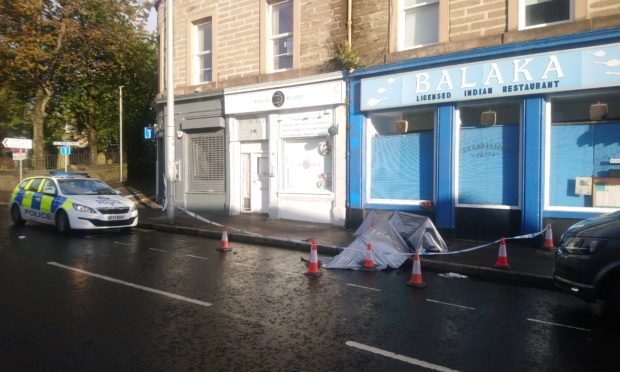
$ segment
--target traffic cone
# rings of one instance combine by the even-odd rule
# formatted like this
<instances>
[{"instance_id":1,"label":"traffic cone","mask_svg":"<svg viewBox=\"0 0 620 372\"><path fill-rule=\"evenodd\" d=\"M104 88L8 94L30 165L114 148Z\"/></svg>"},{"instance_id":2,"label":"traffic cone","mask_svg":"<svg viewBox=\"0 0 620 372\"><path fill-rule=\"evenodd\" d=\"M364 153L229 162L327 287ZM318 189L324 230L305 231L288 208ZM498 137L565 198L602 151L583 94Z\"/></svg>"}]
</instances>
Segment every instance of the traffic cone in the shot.
<instances>
[{"instance_id":1,"label":"traffic cone","mask_svg":"<svg viewBox=\"0 0 620 372\"><path fill-rule=\"evenodd\" d=\"M216 249L221 252L227 252L231 250L232 250L229 246L228 241L228 237L227 230L228 230L226 226L224 226L224 228L221 239L220 246L220 247Z\"/></svg>"},{"instance_id":2,"label":"traffic cone","mask_svg":"<svg viewBox=\"0 0 620 372\"><path fill-rule=\"evenodd\" d=\"M498 256L498 258L495 265L496 268L507 269L511 269L511 268L508 263L507 257L507 253L505 240L503 237L500 241Z\"/></svg>"},{"instance_id":3,"label":"traffic cone","mask_svg":"<svg viewBox=\"0 0 620 372\"><path fill-rule=\"evenodd\" d=\"M408 286L416 288L423 288L427 285L423 282L421 270L421 265L419 255L420 254L416 251L413 262L412 269L412 274L410 280L407 284Z\"/></svg>"},{"instance_id":4,"label":"traffic cone","mask_svg":"<svg viewBox=\"0 0 620 372\"><path fill-rule=\"evenodd\" d=\"M372 244L368 243L367 246L366 257L362 262L361 270L368 271L377 271L377 267L379 266L374 263L374 261L372 251Z\"/></svg>"},{"instance_id":5,"label":"traffic cone","mask_svg":"<svg viewBox=\"0 0 620 372\"><path fill-rule=\"evenodd\" d=\"M322 273L319 268L317 248L314 238L311 242L310 261L308 268L308 270L305 275L313 277L319 277L323 274Z\"/></svg>"},{"instance_id":6,"label":"traffic cone","mask_svg":"<svg viewBox=\"0 0 620 372\"><path fill-rule=\"evenodd\" d=\"M547 224L545 234L544 244L544 248L553 249L554 249L553 236L551 224Z\"/></svg>"}]
</instances>

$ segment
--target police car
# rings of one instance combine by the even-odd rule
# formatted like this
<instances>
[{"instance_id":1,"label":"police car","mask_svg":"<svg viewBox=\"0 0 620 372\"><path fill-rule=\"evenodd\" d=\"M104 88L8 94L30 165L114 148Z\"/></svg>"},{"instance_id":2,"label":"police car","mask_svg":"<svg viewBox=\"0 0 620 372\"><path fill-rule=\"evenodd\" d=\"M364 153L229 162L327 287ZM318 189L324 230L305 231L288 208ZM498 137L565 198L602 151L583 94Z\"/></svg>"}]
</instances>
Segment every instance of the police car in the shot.
<instances>
[{"instance_id":1,"label":"police car","mask_svg":"<svg viewBox=\"0 0 620 372\"><path fill-rule=\"evenodd\" d=\"M24 179L12 192L9 203L12 221L16 225L21 225L26 221L33 221L53 225L61 233L67 233L73 230L87 230L116 228L129 229L136 226L138 222L138 212L134 202L122 196L118 192L102 181L89 177L86 173L72 172L50 172L49 176L37 176Z\"/></svg>"}]
</instances>

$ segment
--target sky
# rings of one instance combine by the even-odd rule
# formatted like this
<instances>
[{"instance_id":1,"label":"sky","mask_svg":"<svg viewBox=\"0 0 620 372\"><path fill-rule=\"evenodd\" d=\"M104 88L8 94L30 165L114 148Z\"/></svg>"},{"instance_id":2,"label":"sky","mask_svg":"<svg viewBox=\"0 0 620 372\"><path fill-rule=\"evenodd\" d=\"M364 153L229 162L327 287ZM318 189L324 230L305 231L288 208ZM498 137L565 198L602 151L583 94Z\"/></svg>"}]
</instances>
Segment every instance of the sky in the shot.
<instances>
[{"instance_id":1,"label":"sky","mask_svg":"<svg viewBox=\"0 0 620 372\"><path fill-rule=\"evenodd\" d=\"M157 30L157 13L154 7L150 9L150 13L146 25L146 29L151 32L156 32Z\"/></svg>"}]
</instances>

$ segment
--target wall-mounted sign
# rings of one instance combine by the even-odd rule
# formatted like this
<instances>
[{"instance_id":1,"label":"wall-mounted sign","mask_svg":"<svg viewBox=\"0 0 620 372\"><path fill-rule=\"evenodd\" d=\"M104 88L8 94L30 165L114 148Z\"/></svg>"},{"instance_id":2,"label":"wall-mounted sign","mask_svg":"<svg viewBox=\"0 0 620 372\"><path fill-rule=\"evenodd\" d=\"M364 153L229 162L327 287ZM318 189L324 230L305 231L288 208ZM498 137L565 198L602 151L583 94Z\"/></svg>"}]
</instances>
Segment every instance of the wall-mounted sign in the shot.
<instances>
[{"instance_id":1,"label":"wall-mounted sign","mask_svg":"<svg viewBox=\"0 0 620 372\"><path fill-rule=\"evenodd\" d=\"M572 90L616 86L620 84L620 43L600 46L537 54L523 55L510 58L450 66L363 79L361 81L361 110L368 110L466 100L485 99L495 97L535 94Z\"/></svg>"},{"instance_id":2,"label":"wall-mounted sign","mask_svg":"<svg viewBox=\"0 0 620 372\"><path fill-rule=\"evenodd\" d=\"M227 115L235 114L268 111L272 111L276 108L283 109L288 109L317 106L344 104L346 97L346 88L345 83L341 80L335 81L309 84L296 86L282 87L275 89L267 89L248 92L234 93L225 93L225 110Z\"/></svg>"},{"instance_id":3,"label":"wall-mounted sign","mask_svg":"<svg viewBox=\"0 0 620 372\"><path fill-rule=\"evenodd\" d=\"M272 103L274 106L279 108L280 107L284 104L285 100L285 95L281 91L277 91L273 93L272 98Z\"/></svg>"}]
</instances>

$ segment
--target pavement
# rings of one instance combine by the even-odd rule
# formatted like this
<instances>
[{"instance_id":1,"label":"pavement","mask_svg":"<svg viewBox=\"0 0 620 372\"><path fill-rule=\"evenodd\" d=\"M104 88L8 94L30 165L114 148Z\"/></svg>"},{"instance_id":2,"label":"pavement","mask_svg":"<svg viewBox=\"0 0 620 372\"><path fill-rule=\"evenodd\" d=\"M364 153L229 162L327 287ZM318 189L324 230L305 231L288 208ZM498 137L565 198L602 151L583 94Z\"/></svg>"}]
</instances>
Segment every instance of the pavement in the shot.
<instances>
[{"instance_id":1,"label":"pavement","mask_svg":"<svg viewBox=\"0 0 620 372\"><path fill-rule=\"evenodd\" d=\"M328 224L278 219L269 219L267 215L255 214L242 214L234 216L224 216L206 213L198 213L193 216L177 209L172 224L167 222L167 218L160 205L156 203L152 184L149 180L137 183L110 184L124 195L133 199L139 207L139 227L149 229L221 239L223 230L221 226L204 222L204 219L229 227L228 237L231 247L237 242L299 250L301 252L309 252L309 244L305 241L316 240L319 256L334 256L342 250L338 247L345 247L354 240L353 234L354 230ZM507 240L507 259L510 269L496 269L499 247L497 243L472 251L449 255L421 256L422 273L427 270L438 272L463 274L471 278L548 289L556 289L552 282L555 250L543 247L543 236L531 239ZM490 243L485 241L458 239L443 237L450 251L457 251ZM411 268L411 258L402 266ZM7 205L8 195L0 204Z\"/></svg>"},{"instance_id":2,"label":"pavement","mask_svg":"<svg viewBox=\"0 0 620 372\"><path fill-rule=\"evenodd\" d=\"M354 230L326 224L278 219L269 219L267 215L253 214L242 214L234 216L222 216L206 213L197 213L193 216L178 209L175 211L173 223L168 223L166 214L162 211L160 206L140 208L139 227L177 233L203 236L221 240L223 228L215 224L209 224L206 220L228 227L228 238L231 248L237 242L298 250L302 252L309 252L308 240L316 239L319 256L334 256L342 250L338 247L346 247L355 239L353 235ZM507 258L510 269L495 268L498 257L499 244L494 244L472 251L449 255L421 256L421 271L428 270L438 272L463 274L471 278L541 288L556 289L552 282L552 275L555 258L555 250L543 247L543 237L518 240L507 240ZM490 243L483 241L444 238L450 251L457 251ZM411 259L402 266L411 268Z\"/></svg>"}]
</instances>

